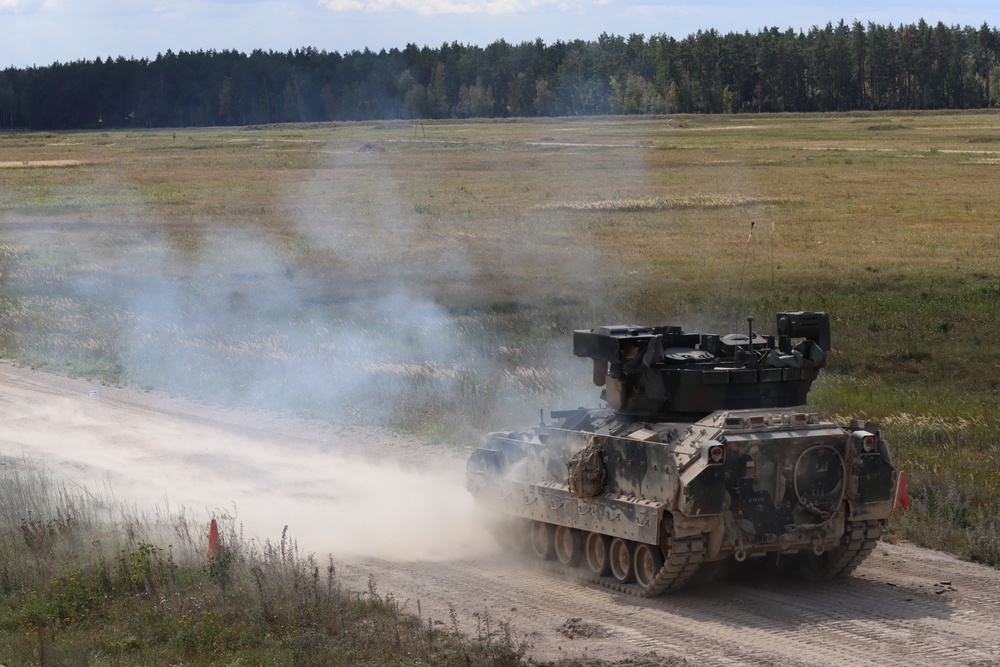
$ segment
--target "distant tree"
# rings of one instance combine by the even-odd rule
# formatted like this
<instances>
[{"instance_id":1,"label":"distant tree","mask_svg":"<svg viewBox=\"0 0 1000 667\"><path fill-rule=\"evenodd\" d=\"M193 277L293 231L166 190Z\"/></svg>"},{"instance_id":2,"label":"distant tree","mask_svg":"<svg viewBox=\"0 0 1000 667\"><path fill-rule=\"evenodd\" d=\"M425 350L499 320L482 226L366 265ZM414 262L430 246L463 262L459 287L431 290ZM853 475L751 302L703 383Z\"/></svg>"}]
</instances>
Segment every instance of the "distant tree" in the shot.
<instances>
[{"instance_id":1,"label":"distant tree","mask_svg":"<svg viewBox=\"0 0 1000 667\"><path fill-rule=\"evenodd\" d=\"M16 102L17 96L6 72L0 72L0 127L10 128L14 126L14 121L16 113Z\"/></svg>"},{"instance_id":2,"label":"distant tree","mask_svg":"<svg viewBox=\"0 0 1000 667\"><path fill-rule=\"evenodd\" d=\"M39 129L265 123L287 121L561 115L807 111L843 111L858 109L974 108L1000 106L1000 35L994 27L931 26L922 19L913 25L828 23L804 33L772 27L740 34L704 30L679 39L664 34L619 36L603 33L595 40L546 43L539 39L514 45L500 39L484 47L451 42L437 48L408 44L401 50L327 52L308 47L283 52L255 50L248 54L231 51L164 52L153 59L101 58L22 69L9 68L0 73L0 126Z\"/></svg>"},{"instance_id":3,"label":"distant tree","mask_svg":"<svg viewBox=\"0 0 1000 667\"><path fill-rule=\"evenodd\" d=\"M477 80L473 86L461 85L459 92L459 99L455 106L455 115L460 118L481 117L491 117L495 115L496 101L492 89L483 86L481 81Z\"/></svg>"},{"instance_id":4,"label":"distant tree","mask_svg":"<svg viewBox=\"0 0 1000 667\"><path fill-rule=\"evenodd\" d=\"M426 105L428 116L432 118L444 118L450 116L450 107L447 90L446 73L446 67L444 63L438 63L433 72L426 94Z\"/></svg>"},{"instance_id":5,"label":"distant tree","mask_svg":"<svg viewBox=\"0 0 1000 667\"><path fill-rule=\"evenodd\" d=\"M555 102L555 98L549 87L548 83L543 79L540 78L536 80L535 89L535 111L537 115L550 115Z\"/></svg>"},{"instance_id":6,"label":"distant tree","mask_svg":"<svg viewBox=\"0 0 1000 667\"><path fill-rule=\"evenodd\" d=\"M222 87L219 94L219 104L218 117L223 124L233 124L236 118L235 109L233 98L233 86L231 77L227 76L223 79Z\"/></svg>"}]
</instances>

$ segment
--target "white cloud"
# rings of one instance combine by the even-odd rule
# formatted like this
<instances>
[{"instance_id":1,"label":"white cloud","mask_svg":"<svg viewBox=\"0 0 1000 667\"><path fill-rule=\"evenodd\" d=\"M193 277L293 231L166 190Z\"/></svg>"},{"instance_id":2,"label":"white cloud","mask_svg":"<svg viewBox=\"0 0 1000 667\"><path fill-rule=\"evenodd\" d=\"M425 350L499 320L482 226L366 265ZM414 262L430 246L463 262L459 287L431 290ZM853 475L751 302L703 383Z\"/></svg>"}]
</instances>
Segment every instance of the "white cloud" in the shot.
<instances>
[{"instance_id":1,"label":"white cloud","mask_svg":"<svg viewBox=\"0 0 1000 667\"><path fill-rule=\"evenodd\" d=\"M35 13L44 8L47 8L50 3L45 0L0 0L0 13L22 13L24 14Z\"/></svg>"},{"instance_id":2,"label":"white cloud","mask_svg":"<svg viewBox=\"0 0 1000 667\"><path fill-rule=\"evenodd\" d=\"M319 0L320 5L334 12L362 12L371 13L392 12L401 10L423 15L448 14L475 14L498 15L519 13L545 6L555 6L557 2L545 0L375 0Z\"/></svg>"},{"instance_id":3,"label":"white cloud","mask_svg":"<svg viewBox=\"0 0 1000 667\"><path fill-rule=\"evenodd\" d=\"M319 4L326 7L331 10L340 12L363 11L368 3L362 0L320 0Z\"/></svg>"}]
</instances>

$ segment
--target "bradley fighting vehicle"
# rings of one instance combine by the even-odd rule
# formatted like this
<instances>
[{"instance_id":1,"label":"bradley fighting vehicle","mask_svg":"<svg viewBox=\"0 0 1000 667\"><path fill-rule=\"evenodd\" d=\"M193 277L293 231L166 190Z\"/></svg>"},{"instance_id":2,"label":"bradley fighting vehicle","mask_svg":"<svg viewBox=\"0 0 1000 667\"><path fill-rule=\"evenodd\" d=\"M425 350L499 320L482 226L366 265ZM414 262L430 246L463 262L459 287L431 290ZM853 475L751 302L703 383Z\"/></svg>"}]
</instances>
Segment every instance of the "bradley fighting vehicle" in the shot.
<instances>
[{"instance_id":1,"label":"bradley fighting vehicle","mask_svg":"<svg viewBox=\"0 0 1000 667\"><path fill-rule=\"evenodd\" d=\"M551 411L551 421L522 432L493 432L467 463L467 487L479 504L499 514L498 538L516 550L528 552L578 576L634 595L651 596L681 588L704 562L760 557L795 558L824 579L848 576L874 548L892 508L896 476L887 446L876 423L852 420L848 426L835 424L800 408L830 349L829 315L822 312L781 312L776 315L776 336L755 334L750 322L748 335L688 333L676 326L608 326L574 332L574 354L594 360L593 378L608 408Z\"/></svg>"}]
</instances>

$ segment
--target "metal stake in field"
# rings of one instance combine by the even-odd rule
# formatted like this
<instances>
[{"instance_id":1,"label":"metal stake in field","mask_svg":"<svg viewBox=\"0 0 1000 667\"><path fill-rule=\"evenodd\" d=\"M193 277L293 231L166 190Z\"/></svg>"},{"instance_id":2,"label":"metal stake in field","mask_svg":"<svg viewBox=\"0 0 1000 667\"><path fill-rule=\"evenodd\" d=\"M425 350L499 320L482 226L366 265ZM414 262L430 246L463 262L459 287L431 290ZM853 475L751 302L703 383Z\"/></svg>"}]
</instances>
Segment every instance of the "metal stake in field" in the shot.
<instances>
[{"instance_id":1,"label":"metal stake in field","mask_svg":"<svg viewBox=\"0 0 1000 667\"><path fill-rule=\"evenodd\" d=\"M774 287L774 257L775 235L776 234L775 225L774 221L772 219L771 226L771 276L772 290Z\"/></svg>"},{"instance_id":2,"label":"metal stake in field","mask_svg":"<svg viewBox=\"0 0 1000 667\"><path fill-rule=\"evenodd\" d=\"M752 239L754 226L755 226L755 221L750 221L750 229L746 243L746 247L743 267L741 273L738 293L737 306L742 305L742 293L744 278L750 250L750 244ZM738 331L738 324L736 329Z\"/></svg>"}]
</instances>

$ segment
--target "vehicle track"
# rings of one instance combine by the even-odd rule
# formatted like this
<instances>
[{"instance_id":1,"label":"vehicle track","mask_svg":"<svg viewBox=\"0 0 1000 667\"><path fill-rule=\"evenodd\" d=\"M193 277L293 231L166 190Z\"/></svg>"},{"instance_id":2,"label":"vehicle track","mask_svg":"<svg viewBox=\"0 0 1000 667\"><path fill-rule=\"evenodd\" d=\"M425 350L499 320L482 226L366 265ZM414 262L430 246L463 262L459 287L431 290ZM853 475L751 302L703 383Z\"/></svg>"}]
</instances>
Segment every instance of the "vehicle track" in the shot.
<instances>
[{"instance_id":1,"label":"vehicle track","mask_svg":"<svg viewBox=\"0 0 1000 667\"><path fill-rule=\"evenodd\" d=\"M486 534L468 533L468 527L440 526L441 535L464 531L474 544L461 559L429 561L392 560L333 554L344 585L365 592L372 573L382 595L391 593L409 611L451 627L452 610L460 631L474 636L489 616L493 624L504 622L531 645L530 655L541 663L584 657L593 664L677 665L876 665L883 667L922 665L1000 666L1000 571L909 545L880 543L849 579L828 583L813 583L761 569L737 577L706 565L683 590L645 599L563 576L538 561L500 551ZM325 489L325 466L339 460L323 456L362 442L365 457L448 473L443 478L461 487L464 456L421 442L375 431L221 408L126 389L106 387L0 363L0 456L44 458L56 470L101 475L100 460L115 461L118 479L132 471L143 484L150 485L149 471L175 467L184 474L207 482L242 477L224 488L254 495L280 481L271 501L289 501L281 495L305 489L313 506L324 512L322 530L336 532L352 505L337 504L340 489ZM231 455L243 446L262 451L277 447L282 459L309 458L309 465L280 467L278 457L257 462ZM166 431L202 441L175 444L162 437L146 442L145 436ZM322 552L317 534L298 538L301 550ZM214 449L221 435L236 439ZM84 447L73 440L75 432L87 437ZM398 511L425 511L403 503ZM240 498L215 498L220 506ZM252 515L240 519L253 530ZM224 471L217 469L220 458L228 461Z\"/></svg>"}]
</instances>

